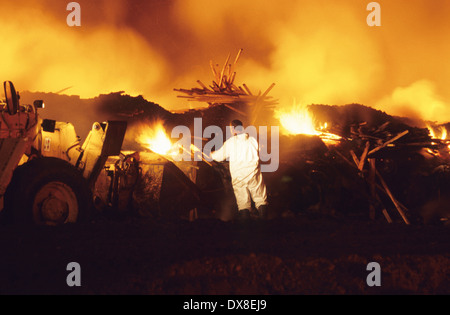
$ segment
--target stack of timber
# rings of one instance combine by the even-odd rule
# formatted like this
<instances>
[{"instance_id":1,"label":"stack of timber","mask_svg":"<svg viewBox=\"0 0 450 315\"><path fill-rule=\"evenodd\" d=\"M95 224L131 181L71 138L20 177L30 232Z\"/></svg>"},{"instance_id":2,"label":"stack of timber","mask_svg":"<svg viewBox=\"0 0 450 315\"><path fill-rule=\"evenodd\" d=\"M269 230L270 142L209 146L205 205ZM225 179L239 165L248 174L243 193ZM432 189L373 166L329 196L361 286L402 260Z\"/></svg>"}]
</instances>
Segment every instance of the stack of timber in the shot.
<instances>
[{"instance_id":1,"label":"stack of timber","mask_svg":"<svg viewBox=\"0 0 450 315\"><path fill-rule=\"evenodd\" d=\"M242 115L252 117L252 122L254 122L262 110L267 109L273 109L279 102L268 95L275 85L274 82L263 92L254 93L245 83L240 86L235 85L236 73L235 68L243 50L240 49L233 63L230 63L230 56L229 54L221 70L210 60L210 66L214 79L209 87L199 80L197 82L200 88L184 89L173 89L186 95L178 95L179 98L185 98L189 101L207 102L209 106L223 105L232 110ZM237 105L247 104L250 107L250 111L241 111Z\"/></svg>"}]
</instances>

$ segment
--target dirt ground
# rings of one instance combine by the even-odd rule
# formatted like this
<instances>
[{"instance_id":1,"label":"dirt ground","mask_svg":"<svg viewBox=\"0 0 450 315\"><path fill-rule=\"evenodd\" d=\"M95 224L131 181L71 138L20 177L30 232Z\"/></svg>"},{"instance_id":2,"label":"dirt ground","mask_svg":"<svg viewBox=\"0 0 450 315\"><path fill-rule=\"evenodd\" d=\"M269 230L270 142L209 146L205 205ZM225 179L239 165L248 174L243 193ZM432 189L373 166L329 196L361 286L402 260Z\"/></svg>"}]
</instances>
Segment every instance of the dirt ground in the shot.
<instances>
[{"instance_id":1,"label":"dirt ground","mask_svg":"<svg viewBox=\"0 0 450 315\"><path fill-rule=\"evenodd\" d=\"M100 218L90 222L58 227L34 227L0 226L0 293L4 295L55 294L59 295L74 294L102 295L106 294L129 295L291 295L331 294L344 295L375 294L450 294L450 228L445 226L406 225L400 222L389 224L384 221L370 221L359 218L341 218L298 214L266 221L253 221L246 223L205 218L194 221L141 218ZM69 287L65 281L70 272L66 269L69 262L78 262L81 268L81 287ZM366 282L369 272L366 265L370 262L378 262L381 268L381 287L369 287Z\"/></svg>"}]
</instances>

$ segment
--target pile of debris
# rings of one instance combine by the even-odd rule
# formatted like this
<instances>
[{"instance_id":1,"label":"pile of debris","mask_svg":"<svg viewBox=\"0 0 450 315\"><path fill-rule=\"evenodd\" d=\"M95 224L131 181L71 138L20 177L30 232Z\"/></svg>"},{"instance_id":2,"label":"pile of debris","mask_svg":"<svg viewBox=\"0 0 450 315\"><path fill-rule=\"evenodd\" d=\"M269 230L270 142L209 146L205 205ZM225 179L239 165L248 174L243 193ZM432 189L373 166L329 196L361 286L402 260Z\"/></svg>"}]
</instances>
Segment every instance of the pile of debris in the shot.
<instances>
[{"instance_id":1,"label":"pile of debris","mask_svg":"<svg viewBox=\"0 0 450 315\"><path fill-rule=\"evenodd\" d=\"M420 128L405 124L405 120L368 107L356 104L341 106L311 105L310 110L318 120L328 122L329 131L342 137L337 144L327 144L327 152L323 154L323 147L317 146L315 150L310 150L303 154L290 155L290 165L298 163L302 160L311 165L306 174L307 182L310 187L315 185L317 174L322 174L320 189L321 193L327 192L328 196L323 196L318 199L331 198L341 192L344 180L352 177L354 191L362 195L361 199L366 200L367 204L362 206L369 209L369 217L374 220L377 213L382 214L388 222L393 222L397 217L407 224L418 219L421 210L431 201L442 200L449 191L450 160L449 147L450 141L431 137L428 128ZM300 136L290 136L291 142L286 147L296 147ZM335 181L337 176L342 178L336 185L330 189L330 182ZM321 152L315 155L313 151Z\"/></svg>"},{"instance_id":2,"label":"pile of debris","mask_svg":"<svg viewBox=\"0 0 450 315\"><path fill-rule=\"evenodd\" d=\"M418 212L430 202L445 200L445 195L450 192L450 141L431 136L428 128L417 127L405 118L392 116L369 107L357 104L334 106L313 104L307 107L320 126L326 122L326 129L322 129L323 135L279 135L279 169L275 172L264 174L274 212L280 214L287 210L291 212L312 211L323 213L363 212L372 219L380 217L390 222L401 220L408 225L416 220ZM160 212L162 207L177 212L178 205L184 203L183 211L216 209L234 205L229 175L225 164L198 162L175 163L160 155L150 153L137 144L133 134L129 133L123 148L140 154L130 155L134 162L126 155L111 163L111 169L106 169L103 175L107 203L130 208L130 201L137 208ZM274 84L263 92L253 93L246 84L236 86L236 65L241 55L241 49L232 64L229 55L222 69L210 62L214 79L209 87L198 80L200 88L174 89L189 101L207 102L209 107L175 114L141 97L129 97L121 92L104 95L88 101L97 105L101 118L127 120L132 131L134 126L156 117L162 120L167 131L178 125L187 126L195 136L193 123L195 118L202 117L203 128L212 125L226 127L231 119L239 118L247 125L280 126L280 122L275 116L277 101L268 95ZM325 134L338 136L331 144L326 141ZM155 188L147 183L151 178L154 182ZM117 167L118 163L122 163L125 167Z\"/></svg>"}]
</instances>

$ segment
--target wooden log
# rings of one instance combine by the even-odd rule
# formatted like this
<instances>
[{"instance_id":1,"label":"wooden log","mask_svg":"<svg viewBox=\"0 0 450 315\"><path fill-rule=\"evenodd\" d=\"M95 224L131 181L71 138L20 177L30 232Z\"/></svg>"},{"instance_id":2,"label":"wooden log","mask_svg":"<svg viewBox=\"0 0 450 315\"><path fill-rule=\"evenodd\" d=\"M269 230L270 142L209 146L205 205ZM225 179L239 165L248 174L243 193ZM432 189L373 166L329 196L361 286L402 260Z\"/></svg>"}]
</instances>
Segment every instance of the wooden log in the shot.
<instances>
[{"instance_id":1,"label":"wooden log","mask_svg":"<svg viewBox=\"0 0 450 315\"><path fill-rule=\"evenodd\" d=\"M234 62L234 65L236 65L240 57L242 52L243 52L243 49L242 48L239 50Z\"/></svg>"},{"instance_id":2,"label":"wooden log","mask_svg":"<svg viewBox=\"0 0 450 315\"><path fill-rule=\"evenodd\" d=\"M266 97L268 93L272 90L275 85L275 83L272 83L269 87L264 93L262 96L262 98Z\"/></svg>"},{"instance_id":3,"label":"wooden log","mask_svg":"<svg viewBox=\"0 0 450 315\"><path fill-rule=\"evenodd\" d=\"M220 74L220 79L218 85L221 88L222 87L223 79L225 72L227 66L230 58L230 53L227 58Z\"/></svg>"},{"instance_id":4,"label":"wooden log","mask_svg":"<svg viewBox=\"0 0 450 315\"><path fill-rule=\"evenodd\" d=\"M228 64L227 78L226 82L229 83L232 75L232 65L230 64Z\"/></svg>"},{"instance_id":5,"label":"wooden log","mask_svg":"<svg viewBox=\"0 0 450 315\"><path fill-rule=\"evenodd\" d=\"M217 92L220 92L220 87L218 83L214 81L213 82L213 90Z\"/></svg>"},{"instance_id":6,"label":"wooden log","mask_svg":"<svg viewBox=\"0 0 450 315\"><path fill-rule=\"evenodd\" d=\"M248 116L247 114L243 112L238 110L232 106L227 104L224 104L226 107L244 116Z\"/></svg>"},{"instance_id":7,"label":"wooden log","mask_svg":"<svg viewBox=\"0 0 450 315\"><path fill-rule=\"evenodd\" d=\"M231 84L233 88L233 84L236 76L236 72L233 72L231 75L230 82L229 80L230 86Z\"/></svg>"},{"instance_id":8,"label":"wooden log","mask_svg":"<svg viewBox=\"0 0 450 315\"><path fill-rule=\"evenodd\" d=\"M354 162L356 165L357 168L359 164L359 160L353 150L350 150L350 153L352 157Z\"/></svg>"},{"instance_id":9,"label":"wooden log","mask_svg":"<svg viewBox=\"0 0 450 315\"><path fill-rule=\"evenodd\" d=\"M220 79L216 69L215 68L215 67L212 60L210 62L210 66L214 77L216 82L219 82L219 78Z\"/></svg>"},{"instance_id":10,"label":"wooden log","mask_svg":"<svg viewBox=\"0 0 450 315\"><path fill-rule=\"evenodd\" d=\"M244 49L240 49L237 54L235 59L233 65L229 65L231 66L230 69L230 76L231 74L231 73L235 72L235 68L238 61L243 50Z\"/></svg>"},{"instance_id":11,"label":"wooden log","mask_svg":"<svg viewBox=\"0 0 450 315\"><path fill-rule=\"evenodd\" d=\"M377 128L378 129L373 132L376 133L384 131L386 128L390 123L389 121L387 122L386 122Z\"/></svg>"},{"instance_id":12,"label":"wooden log","mask_svg":"<svg viewBox=\"0 0 450 315\"><path fill-rule=\"evenodd\" d=\"M225 89L225 90L227 89L227 85L228 79L227 74L224 74L224 75L221 82L222 82L220 86L221 89Z\"/></svg>"},{"instance_id":13,"label":"wooden log","mask_svg":"<svg viewBox=\"0 0 450 315\"><path fill-rule=\"evenodd\" d=\"M367 141L365 147L364 151L359 161L358 168L361 172L363 170L365 161L367 156L370 145L369 141Z\"/></svg>"},{"instance_id":14,"label":"wooden log","mask_svg":"<svg viewBox=\"0 0 450 315\"><path fill-rule=\"evenodd\" d=\"M356 166L350 162L343 154L336 150L333 151L344 160L349 166L354 167Z\"/></svg>"},{"instance_id":15,"label":"wooden log","mask_svg":"<svg viewBox=\"0 0 450 315\"><path fill-rule=\"evenodd\" d=\"M275 83L272 83L269 87L262 95L258 95L258 98L255 103L255 107L253 111L253 115L252 124L254 124L255 123L257 118L258 118L261 107L262 104L261 104L260 100L263 100L272 89L275 85Z\"/></svg>"},{"instance_id":16,"label":"wooden log","mask_svg":"<svg viewBox=\"0 0 450 315\"><path fill-rule=\"evenodd\" d=\"M200 80L197 80L197 83L205 90L209 90L207 86L203 84Z\"/></svg>"},{"instance_id":17,"label":"wooden log","mask_svg":"<svg viewBox=\"0 0 450 315\"><path fill-rule=\"evenodd\" d=\"M375 183L376 175L376 160L374 159L369 159L370 170L369 173L368 179L367 179L369 184L370 194L372 198L373 201L378 197L376 193L376 181ZM375 220L375 207L372 202L369 207L369 216L371 220Z\"/></svg>"},{"instance_id":18,"label":"wooden log","mask_svg":"<svg viewBox=\"0 0 450 315\"><path fill-rule=\"evenodd\" d=\"M388 195L391 200L399 213L406 224L409 225L410 223L405 214L402 208L402 207L393 195L383 178L380 173L376 170L376 174L380 181L385 191Z\"/></svg>"},{"instance_id":19,"label":"wooden log","mask_svg":"<svg viewBox=\"0 0 450 315\"><path fill-rule=\"evenodd\" d=\"M392 222L393 222L386 209L383 209L382 212L384 216L390 225Z\"/></svg>"},{"instance_id":20,"label":"wooden log","mask_svg":"<svg viewBox=\"0 0 450 315\"><path fill-rule=\"evenodd\" d=\"M244 82L243 86L248 95L249 95L253 96L252 92L250 90Z\"/></svg>"},{"instance_id":21,"label":"wooden log","mask_svg":"<svg viewBox=\"0 0 450 315\"><path fill-rule=\"evenodd\" d=\"M368 155L371 155L376 152L384 148L388 145L392 143L405 135L409 133L409 130L405 130L405 131L399 134L393 138L387 141L381 145L370 151Z\"/></svg>"}]
</instances>

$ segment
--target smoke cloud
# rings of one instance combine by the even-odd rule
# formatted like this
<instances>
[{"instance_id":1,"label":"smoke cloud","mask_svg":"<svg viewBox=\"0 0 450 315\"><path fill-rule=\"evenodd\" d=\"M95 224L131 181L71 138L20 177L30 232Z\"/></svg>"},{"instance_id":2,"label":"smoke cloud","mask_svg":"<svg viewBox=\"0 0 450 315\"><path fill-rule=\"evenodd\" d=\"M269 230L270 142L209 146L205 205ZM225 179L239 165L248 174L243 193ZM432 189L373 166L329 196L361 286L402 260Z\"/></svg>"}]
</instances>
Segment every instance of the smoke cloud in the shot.
<instances>
[{"instance_id":1,"label":"smoke cloud","mask_svg":"<svg viewBox=\"0 0 450 315\"><path fill-rule=\"evenodd\" d=\"M19 90L54 92L70 87L65 93L86 98L109 92L124 91L131 95L141 95L169 110L204 105L179 99L173 88L194 88L198 79L205 83L213 81L209 66L210 59L222 66L229 53L236 54L240 48L244 49L237 68L236 84L245 83L256 92L265 90L272 82L277 84L270 94L280 100L280 106L291 106L295 98L300 104L338 104L359 103L385 110L389 114L400 115L405 113L405 108L424 119L437 121L450 120L449 102L450 64L445 62L450 50L448 35L450 28L450 2L443 0L377 1L381 7L381 27L369 27L366 23L368 1L345 0L337 2L318 0L248 0L244 1L168 0L120 0L78 1L82 9L82 26L73 28L66 26L66 2L51 0L40 1L21 0L13 2L2 1L0 36L3 42L1 51L0 72L5 80L13 80Z\"/></svg>"},{"instance_id":2,"label":"smoke cloud","mask_svg":"<svg viewBox=\"0 0 450 315\"><path fill-rule=\"evenodd\" d=\"M392 94L380 100L376 105L376 107L387 112L394 112L405 117L418 118L429 121L433 121L438 117L450 117L450 108L436 92L436 86L431 82L427 80L420 80L406 87L399 87L394 90Z\"/></svg>"}]
</instances>

